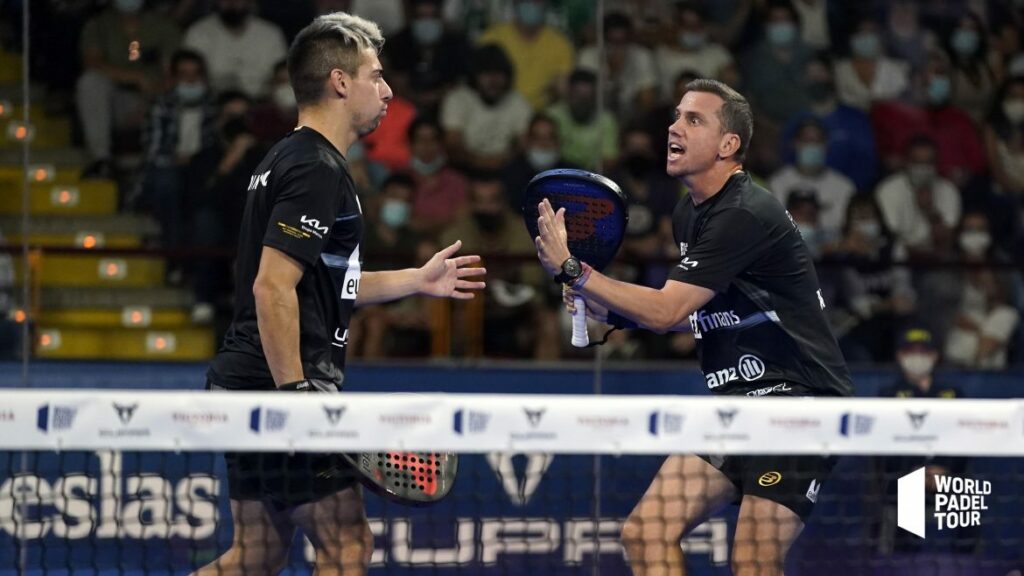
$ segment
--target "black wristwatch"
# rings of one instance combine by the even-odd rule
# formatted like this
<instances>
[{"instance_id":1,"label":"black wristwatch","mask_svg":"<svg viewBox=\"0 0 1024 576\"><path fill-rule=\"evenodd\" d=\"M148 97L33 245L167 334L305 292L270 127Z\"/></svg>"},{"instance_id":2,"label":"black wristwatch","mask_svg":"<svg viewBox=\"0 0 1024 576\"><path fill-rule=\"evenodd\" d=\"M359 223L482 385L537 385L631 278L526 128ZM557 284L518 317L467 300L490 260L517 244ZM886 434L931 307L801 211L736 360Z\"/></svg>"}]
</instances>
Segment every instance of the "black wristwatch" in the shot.
<instances>
[{"instance_id":1,"label":"black wristwatch","mask_svg":"<svg viewBox=\"0 0 1024 576\"><path fill-rule=\"evenodd\" d=\"M554 281L558 283L571 285L583 274L584 270L582 264L578 258L571 256L561 264L561 272L554 277Z\"/></svg>"}]
</instances>

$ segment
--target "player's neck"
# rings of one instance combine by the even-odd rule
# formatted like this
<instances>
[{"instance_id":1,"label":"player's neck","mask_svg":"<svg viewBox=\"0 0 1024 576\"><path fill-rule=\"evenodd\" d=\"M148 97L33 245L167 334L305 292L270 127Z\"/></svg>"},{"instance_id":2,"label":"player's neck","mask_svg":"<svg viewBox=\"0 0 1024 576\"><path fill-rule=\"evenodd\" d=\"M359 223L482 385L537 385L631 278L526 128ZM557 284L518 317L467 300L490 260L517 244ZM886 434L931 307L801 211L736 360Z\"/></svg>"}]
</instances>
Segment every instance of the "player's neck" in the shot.
<instances>
[{"instance_id":1,"label":"player's neck","mask_svg":"<svg viewBox=\"0 0 1024 576\"><path fill-rule=\"evenodd\" d=\"M324 106L315 106L302 109L299 113L298 127L307 127L316 131L326 138L342 155L347 157L349 148L359 137L352 128L350 119L348 115L329 110Z\"/></svg>"},{"instance_id":2,"label":"player's neck","mask_svg":"<svg viewBox=\"0 0 1024 576\"><path fill-rule=\"evenodd\" d=\"M701 173L684 176L682 180L689 190L692 201L696 205L703 203L714 196L723 189L728 180L735 174L743 170L742 165L734 163L720 163L709 170Z\"/></svg>"}]
</instances>

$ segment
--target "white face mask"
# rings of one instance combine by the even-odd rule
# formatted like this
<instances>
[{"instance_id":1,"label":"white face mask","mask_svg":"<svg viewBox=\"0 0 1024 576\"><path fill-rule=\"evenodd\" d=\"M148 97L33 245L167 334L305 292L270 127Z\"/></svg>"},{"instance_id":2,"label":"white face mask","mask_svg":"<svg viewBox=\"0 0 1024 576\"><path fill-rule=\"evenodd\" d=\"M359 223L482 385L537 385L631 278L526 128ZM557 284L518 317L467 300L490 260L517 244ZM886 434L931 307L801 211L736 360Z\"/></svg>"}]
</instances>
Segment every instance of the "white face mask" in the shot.
<instances>
[{"instance_id":1,"label":"white face mask","mask_svg":"<svg viewBox=\"0 0 1024 576\"><path fill-rule=\"evenodd\" d=\"M1018 124L1024 121L1024 99L1020 98L1008 98L1002 104L1002 109L1008 120L1014 124Z\"/></svg>"},{"instance_id":2,"label":"white face mask","mask_svg":"<svg viewBox=\"0 0 1024 576\"><path fill-rule=\"evenodd\" d=\"M294 110L297 106L295 95L290 85L286 84L275 86L271 93L271 97L276 106L284 110Z\"/></svg>"},{"instance_id":3,"label":"white face mask","mask_svg":"<svg viewBox=\"0 0 1024 576\"><path fill-rule=\"evenodd\" d=\"M985 254L991 244L991 236L988 232L981 230L968 230L961 233L959 240L959 244L962 250L967 254L973 256L980 256Z\"/></svg>"},{"instance_id":4,"label":"white face mask","mask_svg":"<svg viewBox=\"0 0 1024 576\"><path fill-rule=\"evenodd\" d=\"M913 378L918 378L930 375L934 368L936 361L935 357L929 354L913 353L900 356L899 361L901 368L905 374Z\"/></svg>"}]
</instances>

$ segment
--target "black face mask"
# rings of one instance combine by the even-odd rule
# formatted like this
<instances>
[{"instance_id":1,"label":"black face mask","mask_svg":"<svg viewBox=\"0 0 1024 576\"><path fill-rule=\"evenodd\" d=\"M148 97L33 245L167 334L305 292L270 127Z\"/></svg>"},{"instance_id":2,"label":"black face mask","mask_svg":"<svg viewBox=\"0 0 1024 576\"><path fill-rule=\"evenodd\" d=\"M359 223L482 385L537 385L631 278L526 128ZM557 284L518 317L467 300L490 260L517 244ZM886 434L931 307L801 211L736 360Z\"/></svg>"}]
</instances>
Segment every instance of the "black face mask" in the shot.
<instances>
[{"instance_id":1,"label":"black face mask","mask_svg":"<svg viewBox=\"0 0 1024 576\"><path fill-rule=\"evenodd\" d=\"M500 213L475 212L471 214L479 229L486 232L493 231L500 231L504 225L504 216Z\"/></svg>"},{"instance_id":2,"label":"black face mask","mask_svg":"<svg viewBox=\"0 0 1024 576\"><path fill-rule=\"evenodd\" d=\"M222 130L225 140L230 142L240 135L248 131L246 119L244 117L236 116L224 122Z\"/></svg>"},{"instance_id":3,"label":"black face mask","mask_svg":"<svg viewBox=\"0 0 1024 576\"><path fill-rule=\"evenodd\" d=\"M825 100L832 96L833 88L830 82L814 82L807 84L806 91L811 100L815 102L820 102Z\"/></svg>"},{"instance_id":4,"label":"black face mask","mask_svg":"<svg viewBox=\"0 0 1024 576\"><path fill-rule=\"evenodd\" d=\"M243 25L249 14L248 10L243 9L241 10L231 9L233 10L223 10L218 13L220 19L225 26L229 28L237 28Z\"/></svg>"},{"instance_id":5,"label":"black face mask","mask_svg":"<svg viewBox=\"0 0 1024 576\"><path fill-rule=\"evenodd\" d=\"M654 168L654 160L648 156L643 154L633 154L623 159L623 167L630 177L637 180L642 180L646 178Z\"/></svg>"},{"instance_id":6,"label":"black face mask","mask_svg":"<svg viewBox=\"0 0 1024 576\"><path fill-rule=\"evenodd\" d=\"M582 124L588 123L593 119L595 112L595 107L588 104L587 105L569 106L570 114L575 122Z\"/></svg>"}]
</instances>

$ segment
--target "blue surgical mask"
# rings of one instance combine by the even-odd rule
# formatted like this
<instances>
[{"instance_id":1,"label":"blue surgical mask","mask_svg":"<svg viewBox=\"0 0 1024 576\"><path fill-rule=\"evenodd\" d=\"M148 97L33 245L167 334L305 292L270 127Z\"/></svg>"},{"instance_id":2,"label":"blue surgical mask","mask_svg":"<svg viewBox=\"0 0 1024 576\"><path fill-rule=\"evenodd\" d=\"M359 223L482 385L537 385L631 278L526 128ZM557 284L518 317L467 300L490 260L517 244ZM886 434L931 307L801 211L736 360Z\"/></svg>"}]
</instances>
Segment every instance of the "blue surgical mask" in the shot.
<instances>
[{"instance_id":1,"label":"blue surgical mask","mask_svg":"<svg viewBox=\"0 0 1024 576\"><path fill-rule=\"evenodd\" d=\"M558 162L560 155L557 149L550 150L534 148L529 148L526 152L527 159L531 166L539 170L545 170L551 168Z\"/></svg>"},{"instance_id":2,"label":"blue surgical mask","mask_svg":"<svg viewBox=\"0 0 1024 576\"><path fill-rule=\"evenodd\" d=\"M425 162L414 156L411 160L410 167L417 173L425 176L434 174L442 168L445 164L446 160L444 156L439 156L434 160L430 162Z\"/></svg>"},{"instance_id":3,"label":"blue surgical mask","mask_svg":"<svg viewBox=\"0 0 1024 576\"><path fill-rule=\"evenodd\" d=\"M953 34L951 40L951 44L954 51L961 56L972 56L977 52L980 42L979 34L975 30L961 28L956 30Z\"/></svg>"},{"instance_id":4,"label":"blue surgical mask","mask_svg":"<svg viewBox=\"0 0 1024 576\"><path fill-rule=\"evenodd\" d=\"M679 34L678 39L680 45L689 50L696 50L702 48L706 43L706 34L702 32L692 32L684 31Z\"/></svg>"},{"instance_id":5,"label":"blue surgical mask","mask_svg":"<svg viewBox=\"0 0 1024 576\"><path fill-rule=\"evenodd\" d=\"M797 29L795 24L791 22L774 22L767 25L767 35L769 42L776 46L787 46L795 40L797 35Z\"/></svg>"},{"instance_id":6,"label":"blue surgical mask","mask_svg":"<svg viewBox=\"0 0 1024 576\"><path fill-rule=\"evenodd\" d=\"M408 222L411 212L411 206L406 202L394 199L390 199L385 201L381 207L380 214L381 220L387 225L392 228L401 228Z\"/></svg>"},{"instance_id":7,"label":"blue surgical mask","mask_svg":"<svg viewBox=\"0 0 1024 576\"><path fill-rule=\"evenodd\" d=\"M128 14L133 14L138 13L142 8L145 0L114 0L114 5L118 11Z\"/></svg>"},{"instance_id":8,"label":"blue surgical mask","mask_svg":"<svg viewBox=\"0 0 1024 576\"><path fill-rule=\"evenodd\" d=\"M175 92L178 98L184 103L189 104L193 104L201 101L206 94L207 87L202 83L178 83L175 87Z\"/></svg>"},{"instance_id":9,"label":"blue surgical mask","mask_svg":"<svg viewBox=\"0 0 1024 576\"><path fill-rule=\"evenodd\" d=\"M881 236L881 226L879 222L874 220L861 220L853 223L853 228L866 238L875 239Z\"/></svg>"},{"instance_id":10,"label":"blue surgical mask","mask_svg":"<svg viewBox=\"0 0 1024 576\"><path fill-rule=\"evenodd\" d=\"M851 49L854 55L860 58L867 59L876 59L881 53L881 40L877 34L869 32L862 32L855 35L851 38Z\"/></svg>"},{"instance_id":11,"label":"blue surgical mask","mask_svg":"<svg viewBox=\"0 0 1024 576\"><path fill-rule=\"evenodd\" d=\"M804 144L796 148L796 159L797 165L803 168L814 169L820 168L825 164L826 154L826 149L824 145L818 144Z\"/></svg>"},{"instance_id":12,"label":"blue surgical mask","mask_svg":"<svg viewBox=\"0 0 1024 576\"><path fill-rule=\"evenodd\" d=\"M930 103L936 105L941 105L946 103L949 99L951 91L951 82L949 76L933 76L930 80L927 89L927 95Z\"/></svg>"},{"instance_id":13,"label":"blue surgical mask","mask_svg":"<svg viewBox=\"0 0 1024 576\"><path fill-rule=\"evenodd\" d=\"M524 26L528 28L535 28L540 26L544 23L545 15L545 10L543 5L532 2L522 2L516 6L516 13L518 21Z\"/></svg>"},{"instance_id":14,"label":"blue surgical mask","mask_svg":"<svg viewBox=\"0 0 1024 576\"><path fill-rule=\"evenodd\" d=\"M800 234L806 244L813 249L816 247L818 240L818 232L817 227L811 224L802 223L798 223L797 226Z\"/></svg>"},{"instance_id":15,"label":"blue surgical mask","mask_svg":"<svg viewBox=\"0 0 1024 576\"><path fill-rule=\"evenodd\" d=\"M423 19L414 20L411 25L411 30L414 37L419 44L424 45L431 45L436 44L443 34L443 25L441 20L436 18L427 18Z\"/></svg>"}]
</instances>

